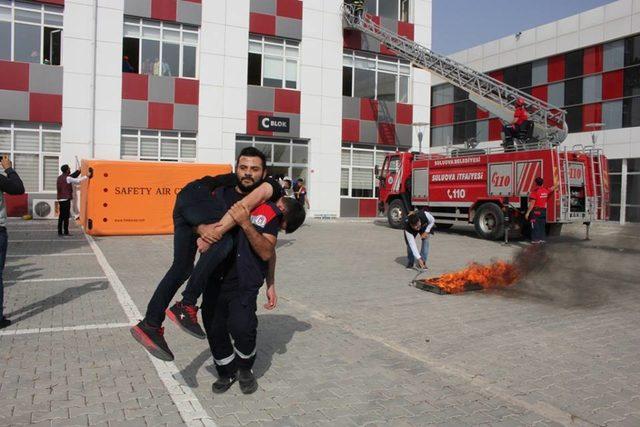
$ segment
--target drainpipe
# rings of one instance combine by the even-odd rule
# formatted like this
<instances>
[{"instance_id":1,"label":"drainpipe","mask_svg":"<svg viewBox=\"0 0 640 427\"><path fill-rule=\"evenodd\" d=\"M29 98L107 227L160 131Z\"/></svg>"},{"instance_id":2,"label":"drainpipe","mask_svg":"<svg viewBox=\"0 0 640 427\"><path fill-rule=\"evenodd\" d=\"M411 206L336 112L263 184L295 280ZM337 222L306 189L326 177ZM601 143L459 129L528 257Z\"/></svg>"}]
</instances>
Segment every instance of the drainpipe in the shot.
<instances>
[{"instance_id":1,"label":"drainpipe","mask_svg":"<svg viewBox=\"0 0 640 427\"><path fill-rule=\"evenodd\" d=\"M93 20L94 24L93 45L92 90L92 100L91 123L91 129L90 136L91 134L90 149L90 158L95 158L95 133L96 111L96 84L97 62L97 37L98 15L98 0L94 0L94 13Z\"/></svg>"}]
</instances>

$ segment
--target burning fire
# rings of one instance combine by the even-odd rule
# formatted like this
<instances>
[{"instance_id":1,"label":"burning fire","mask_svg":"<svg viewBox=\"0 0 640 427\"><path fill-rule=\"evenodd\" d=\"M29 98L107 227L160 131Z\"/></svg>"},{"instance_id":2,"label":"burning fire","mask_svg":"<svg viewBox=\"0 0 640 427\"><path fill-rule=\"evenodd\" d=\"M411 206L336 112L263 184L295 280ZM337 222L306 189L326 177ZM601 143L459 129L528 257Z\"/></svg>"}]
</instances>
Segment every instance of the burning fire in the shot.
<instances>
[{"instance_id":1,"label":"burning fire","mask_svg":"<svg viewBox=\"0 0 640 427\"><path fill-rule=\"evenodd\" d=\"M504 261L498 261L488 265L482 265L477 263L473 263L463 270L456 272L448 273L438 277L428 279L425 281L440 288L447 293L457 293L480 288L485 289L506 287L515 283L520 276L520 271L515 265Z\"/></svg>"}]
</instances>

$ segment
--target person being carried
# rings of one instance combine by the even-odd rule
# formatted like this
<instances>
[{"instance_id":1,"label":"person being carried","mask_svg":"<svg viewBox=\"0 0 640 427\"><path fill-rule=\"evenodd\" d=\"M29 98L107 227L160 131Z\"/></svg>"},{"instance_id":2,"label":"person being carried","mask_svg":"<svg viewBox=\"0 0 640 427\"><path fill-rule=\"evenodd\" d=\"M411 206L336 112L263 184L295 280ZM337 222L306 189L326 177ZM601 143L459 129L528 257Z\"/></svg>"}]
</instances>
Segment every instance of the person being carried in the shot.
<instances>
[{"instance_id":1,"label":"person being carried","mask_svg":"<svg viewBox=\"0 0 640 427\"><path fill-rule=\"evenodd\" d=\"M523 123L528 120L528 114L525 107L525 99L521 97L516 100L515 105L514 117L511 123L504 126L503 130L505 137L505 148L509 149L513 148L514 144L513 140L517 137L521 127Z\"/></svg>"},{"instance_id":2,"label":"person being carried","mask_svg":"<svg viewBox=\"0 0 640 427\"><path fill-rule=\"evenodd\" d=\"M529 193L528 209L525 215L525 219L529 220L531 225L531 243L536 244L545 243L546 239L546 214L548 201L550 194L557 190L560 187L556 181L553 186L548 188L543 185L544 181L542 177L537 177L535 180L536 188Z\"/></svg>"},{"instance_id":3,"label":"person being carried","mask_svg":"<svg viewBox=\"0 0 640 427\"><path fill-rule=\"evenodd\" d=\"M235 173L213 177L208 176L187 184L176 198L173 215L174 227L174 253L172 265L158 285L147 307L145 318L131 329L132 336L139 342L153 355L163 360L173 360L174 356L164 338L164 330L161 326L165 317L165 312L185 330L191 334L204 339L204 333L197 322L197 300L202 291L201 283L203 278L224 259L233 247L233 239L226 233L234 227L235 223L230 215L226 213L227 207L220 204L211 194L221 188L238 187L247 197L241 201L247 209L252 210L267 200L278 201L282 198L282 190L275 181L262 182L262 177L257 177L249 161L252 157L263 156L261 152L253 147L243 149L238 157ZM202 254L194 270L194 265L198 235L205 243L214 244L212 248ZM191 279L183 293L183 300L166 310L177 291L187 278Z\"/></svg>"},{"instance_id":4,"label":"person being carried","mask_svg":"<svg viewBox=\"0 0 640 427\"><path fill-rule=\"evenodd\" d=\"M407 256L408 260L406 268L411 270L416 262L419 268L423 269L427 268L426 262L429 254L429 245L430 234L433 234L433 228L435 224L435 219L427 210L422 209L409 213L405 219L405 225L403 233L407 249ZM422 240L420 252L418 251L416 239L419 234Z\"/></svg>"}]
</instances>

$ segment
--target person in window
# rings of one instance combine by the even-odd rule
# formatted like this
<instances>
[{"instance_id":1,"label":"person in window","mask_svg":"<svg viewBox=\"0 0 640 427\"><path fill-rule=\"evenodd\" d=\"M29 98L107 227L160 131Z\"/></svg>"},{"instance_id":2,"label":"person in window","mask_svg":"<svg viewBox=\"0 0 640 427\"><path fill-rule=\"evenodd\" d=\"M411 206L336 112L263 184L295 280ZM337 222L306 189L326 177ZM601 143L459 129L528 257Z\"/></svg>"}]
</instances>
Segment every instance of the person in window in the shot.
<instances>
[{"instance_id":1,"label":"person in window","mask_svg":"<svg viewBox=\"0 0 640 427\"><path fill-rule=\"evenodd\" d=\"M11 321L4 316L3 311L3 301L4 291L2 278L5 262L8 245L8 238L6 226L7 224L7 214L6 205L4 197L4 193L15 195L25 194L24 185L17 173L12 167L12 163L6 155L3 155L0 161L0 164L6 175L0 175L0 329L5 328L11 325Z\"/></svg>"},{"instance_id":2,"label":"person in window","mask_svg":"<svg viewBox=\"0 0 640 427\"><path fill-rule=\"evenodd\" d=\"M511 123L504 126L503 130L505 137L505 148L512 148L514 144L513 140L516 138L520 130L521 125L528 120L528 114L525 108L525 99L521 97L516 100L515 106L514 117Z\"/></svg>"},{"instance_id":3,"label":"person in window","mask_svg":"<svg viewBox=\"0 0 640 427\"><path fill-rule=\"evenodd\" d=\"M151 61L147 58L146 60L145 58L142 64L142 68L141 73L144 74L148 74L146 75L152 74L153 70L153 65Z\"/></svg>"},{"instance_id":4,"label":"person in window","mask_svg":"<svg viewBox=\"0 0 640 427\"><path fill-rule=\"evenodd\" d=\"M122 72L131 73L135 72L134 68L133 67L130 63L129 61L129 57L125 55L124 57L123 55L122 66Z\"/></svg>"}]
</instances>

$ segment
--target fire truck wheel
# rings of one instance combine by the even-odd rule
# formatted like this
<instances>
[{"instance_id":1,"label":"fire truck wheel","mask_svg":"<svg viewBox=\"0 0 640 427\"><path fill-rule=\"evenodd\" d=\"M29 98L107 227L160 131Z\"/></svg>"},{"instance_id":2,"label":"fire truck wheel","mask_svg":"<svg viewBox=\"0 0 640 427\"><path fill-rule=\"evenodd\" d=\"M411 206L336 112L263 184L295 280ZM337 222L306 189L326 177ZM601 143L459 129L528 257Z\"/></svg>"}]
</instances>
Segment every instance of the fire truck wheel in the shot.
<instances>
[{"instance_id":1,"label":"fire truck wheel","mask_svg":"<svg viewBox=\"0 0 640 427\"><path fill-rule=\"evenodd\" d=\"M479 235L483 238L490 240L496 240L502 238L504 234L504 218L501 210L495 203L484 203L478 210L474 218L474 226L477 233Z\"/></svg>"},{"instance_id":2,"label":"fire truck wheel","mask_svg":"<svg viewBox=\"0 0 640 427\"><path fill-rule=\"evenodd\" d=\"M404 204L401 199L396 199L391 202L389 206L387 214L388 218L389 225L393 228L399 229L403 227L403 221L406 215L406 210Z\"/></svg>"}]
</instances>

